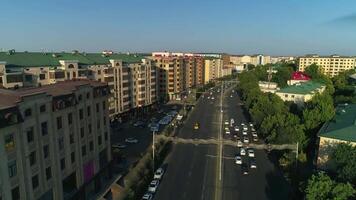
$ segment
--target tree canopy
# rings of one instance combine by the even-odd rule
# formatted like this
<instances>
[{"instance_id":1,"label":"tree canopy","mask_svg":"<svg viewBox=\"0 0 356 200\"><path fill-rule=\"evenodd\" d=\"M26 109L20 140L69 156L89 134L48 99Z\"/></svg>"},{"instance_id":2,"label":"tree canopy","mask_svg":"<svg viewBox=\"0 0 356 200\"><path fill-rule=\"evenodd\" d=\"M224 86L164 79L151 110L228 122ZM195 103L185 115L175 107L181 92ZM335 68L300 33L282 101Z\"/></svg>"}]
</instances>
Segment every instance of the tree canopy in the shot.
<instances>
[{"instance_id":1,"label":"tree canopy","mask_svg":"<svg viewBox=\"0 0 356 200\"><path fill-rule=\"evenodd\" d=\"M342 143L342 144L337 145L335 149L332 154L331 158L336 165L336 170L339 178L344 181L348 181L356 185L356 147L351 146L350 144L346 144Z\"/></svg>"}]
</instances>

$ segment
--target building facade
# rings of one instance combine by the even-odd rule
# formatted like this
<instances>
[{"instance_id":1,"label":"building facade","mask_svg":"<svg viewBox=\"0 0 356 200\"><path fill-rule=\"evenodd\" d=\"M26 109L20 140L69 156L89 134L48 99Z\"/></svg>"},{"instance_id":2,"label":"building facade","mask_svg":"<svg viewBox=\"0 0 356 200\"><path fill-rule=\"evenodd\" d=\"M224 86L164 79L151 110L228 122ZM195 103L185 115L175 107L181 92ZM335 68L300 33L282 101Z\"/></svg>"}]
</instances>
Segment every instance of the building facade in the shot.
<instances>
[{"instance_id":1,"label":"building facade","mask_svg":"<svg viewBox=\"0 0 356 200\"><path fill-rule=\"evenodd\" d=\"M338 75L340 71L341 72L346 70L355 69L356 67L356 57L351 57L335 55L327 56L311 55L307 55L303 57L299 57L298 61L299 71L304 71L306 67L311 66L309 65L315 64L319 66L321 71L326 75L327 75L331 77Z\"/></svg>"},{"instance_id":2,"label":"building facade","mask_svg":"<svg viewBox=\"0 0 356 200\"><path fill-rule=\"evenodd\" d=\"M71 53L41 53L19 52L11 51L7 53L4 52L0 53L0 84L6 88L13 88L53 84L62 81L76 79L90 79L108 83L112 95L109 100L109 114L112 119L132 111L136 113L153 105L156 101L156 68L152 65L150 60L138 55L116 54L111 52L95 53L80 53L75 51Z\"/></svg>"},{"instance_id":3,"label":"building facade","mask_svg":"<svg viewBox=\"0 0 356 200\"><path fill-rule=\"evenodd\" d=\"M111 177L109 168L111 161L108 98L110 94L107 84L86 80L77 80L75 81L66 81L35 88L21 88L17 90L10 90L0 89L0 154L2 159L0 164L1 176L1 186L0 199L27 200L38 199L43 200L52 199L56 200L67 199L84 199L99 190L105 179Z\"/></svg>"},{"instance_id":4,"label":"building facade","mask_svg":"<svg viewBox=\"0 0 356 200\"><path fill-rule=\"evenodd\" d=\"M257 55L230 55L230 63L236 66L245 66L250 64L255 66L259 65L263 65L271 63L271 58L272 57L259 54Z\"/></svg>"},{"instance_id":5,"label":"building facade","mask_svg":"<svg viewBox=\"0 0 356 200\"><path fill-rule=\"evenodd\" d=\"M208 81L213 80L222 77L223 61L223 59L210 57L205 59L204 72L204 84L210 82Z\"/></svg>"}]
</instances>

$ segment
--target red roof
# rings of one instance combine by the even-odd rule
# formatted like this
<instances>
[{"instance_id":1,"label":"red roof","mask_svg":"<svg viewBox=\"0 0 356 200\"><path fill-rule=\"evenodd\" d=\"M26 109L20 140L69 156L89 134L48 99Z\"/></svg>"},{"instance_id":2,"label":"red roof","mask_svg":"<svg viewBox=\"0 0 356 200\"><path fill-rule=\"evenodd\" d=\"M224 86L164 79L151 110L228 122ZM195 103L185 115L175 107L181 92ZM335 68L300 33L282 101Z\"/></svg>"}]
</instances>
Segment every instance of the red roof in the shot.
<instances>
[{"instance_id":1,"label":"red roof","mask_svg":"<svg viewBox=\"0 0 356 200\"><path fill-rule=\"evenodd\" d=\"M306 74L302 72L298 71L294 72L292 74L292 80L307 80L305 81L310 80L312 79Z\"/></svg>"}]
</instances>

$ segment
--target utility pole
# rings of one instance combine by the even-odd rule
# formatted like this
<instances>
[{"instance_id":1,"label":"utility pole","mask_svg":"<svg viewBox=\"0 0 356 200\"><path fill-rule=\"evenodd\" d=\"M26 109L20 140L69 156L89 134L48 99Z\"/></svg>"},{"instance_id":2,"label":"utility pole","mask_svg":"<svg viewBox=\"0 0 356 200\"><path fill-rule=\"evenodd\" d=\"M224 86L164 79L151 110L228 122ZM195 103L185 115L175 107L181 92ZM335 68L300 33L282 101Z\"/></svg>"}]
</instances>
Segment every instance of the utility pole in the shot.
<instances>
[{"instance_id":1,"label":"utility pole","mask_svg":"<svg viewBox=\"0 0 356 200\"><path fill-rule=\"evenodd\" d=\"M153 136L152 140L153 138L152 143L152 156L153 170L153 175L155 172L155 131L152 131L152 138Z\"/></svg>"}]
</instances>

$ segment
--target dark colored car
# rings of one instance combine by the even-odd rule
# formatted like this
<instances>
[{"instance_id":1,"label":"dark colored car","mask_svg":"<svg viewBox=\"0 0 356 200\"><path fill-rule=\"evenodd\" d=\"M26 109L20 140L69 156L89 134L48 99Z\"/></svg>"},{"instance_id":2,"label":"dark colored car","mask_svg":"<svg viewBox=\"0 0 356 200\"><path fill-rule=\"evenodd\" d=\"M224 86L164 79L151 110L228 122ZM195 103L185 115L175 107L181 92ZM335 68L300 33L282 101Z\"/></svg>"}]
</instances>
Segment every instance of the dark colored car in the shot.
<instances>
[{"instance_id":1,"label":"dark colored car","mask_svg":"<svg viewBox=\"0 0 356 200\"><path fill-rule=\"evenodd\" d=\"M243 175L247 175L249 173L248 168L248 166L244 163L243 165L242 163L241 170L241 171Z\"/></svg>"}]
</instances>

